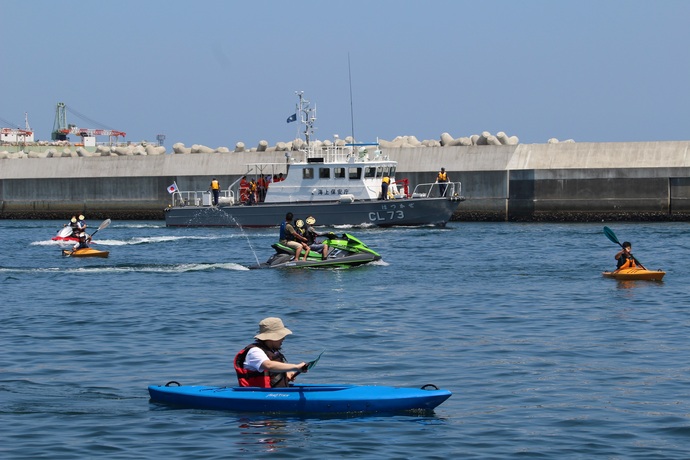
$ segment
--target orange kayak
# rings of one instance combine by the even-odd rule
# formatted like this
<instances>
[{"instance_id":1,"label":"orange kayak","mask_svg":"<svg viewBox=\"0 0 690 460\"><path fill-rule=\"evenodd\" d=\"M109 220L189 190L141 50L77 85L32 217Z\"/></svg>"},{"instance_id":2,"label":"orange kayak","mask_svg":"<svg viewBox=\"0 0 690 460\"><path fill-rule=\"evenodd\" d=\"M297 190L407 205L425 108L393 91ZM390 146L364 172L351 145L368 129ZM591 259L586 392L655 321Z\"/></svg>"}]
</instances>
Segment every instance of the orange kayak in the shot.
<instances>
[{"instance_id":1,"label":"orange kayak","mask_svg":"<svg viewBox=\"0 0 690 460\"><path fill-rule=\"evenodd\" d=\"M661 270L649 270L638 268L627 268L623 269L619 269L612 272L604 272L602 273L604 277L612 278L620 280L646 280L661 281L666 273Z\"/></svg>"},{"instance_id":2,"label":"orange kayak","mask_svg":"<svg viewBox=\"0 0 690 460\"><path fill-rule=\"evenodd\" d=\"M107 258L110 252L106 251L101 251L90 248L82 248L74 251L68 250L62 250L62 256L79 257L96 257Z\"/></svg>"}]
</instances>

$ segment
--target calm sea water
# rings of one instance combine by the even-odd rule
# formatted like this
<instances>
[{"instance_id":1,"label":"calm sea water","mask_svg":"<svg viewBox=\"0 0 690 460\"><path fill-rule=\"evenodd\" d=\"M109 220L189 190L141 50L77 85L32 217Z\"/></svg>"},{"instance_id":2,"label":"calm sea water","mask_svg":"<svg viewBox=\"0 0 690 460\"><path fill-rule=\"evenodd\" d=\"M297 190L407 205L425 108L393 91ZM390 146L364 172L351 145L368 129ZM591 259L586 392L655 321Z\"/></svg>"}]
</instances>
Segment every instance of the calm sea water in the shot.
<instances>
[{"instance_id":1,"label":"calm sea water","mask_svg":"<svg viewBox=\"0 0 690 460\"><path fill-rule=\"evenodd\" d=\"M4 458L398 458L690 458L690 313L687 223L518 224L514 223L451 223L447 228L349 229L384 256L382 262L350 270L248 270L244 267L268 259L277 230L201 229L167 229L162 222L116 221L96 235L97 247L111 251L110 259L61 258L59 245L49 240L63 223L52 221L0 221L4 243L1 261L0 351L0 455ZM455 393L433 413L338 417L258 415L161 407L149 403L147 386L175 380L185 384L236 384L231 358L255 335L260 318L279 315L293 332L283 347L291 361L306 360L327 349L318 365L300 380L309 383L354 383L418 387L430 382ZM617 247L603 236L603 225L611 226L621 240L632 240L635 256L650 268L668 270L664 282L619 282L601 277L601 270L612 268Z\"/></svg>"}]
</instances>

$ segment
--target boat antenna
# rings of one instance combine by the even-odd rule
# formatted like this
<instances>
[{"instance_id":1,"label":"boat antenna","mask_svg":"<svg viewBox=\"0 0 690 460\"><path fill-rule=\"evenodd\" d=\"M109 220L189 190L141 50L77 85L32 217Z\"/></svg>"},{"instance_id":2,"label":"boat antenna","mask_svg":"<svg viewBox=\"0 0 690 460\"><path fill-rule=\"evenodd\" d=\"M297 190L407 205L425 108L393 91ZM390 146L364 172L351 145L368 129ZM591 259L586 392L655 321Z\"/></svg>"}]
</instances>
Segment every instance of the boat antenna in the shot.
<instances>
[{"instance_id":1,"label":"boat antenna","mask_svg":"<svg viewBox=\"0 0 690 460\"><path fill-rule=\"evenodd\" d=\"M349 85L350 96L351 114L351 130L352 142L355 143L354 124L353 100L352 85L351 70L350 59L350 55L348 51L348 63Z\"/></svg>"},{"instance_id":2,"label":"boat antenna","mask_svg":"<svg viewBox=\"0 0 690 460\"><path fill-rule=\"evenodd\" d=\"M296 91L299 101L297 108L297 111L300 115L300 122L304 127L304 135L307 146L309 146L311 138L313 135L316 118L315 113L317 112L315 107L310 107L310 102L303 97L303 91Z\"/></svg>"}]
</instances>

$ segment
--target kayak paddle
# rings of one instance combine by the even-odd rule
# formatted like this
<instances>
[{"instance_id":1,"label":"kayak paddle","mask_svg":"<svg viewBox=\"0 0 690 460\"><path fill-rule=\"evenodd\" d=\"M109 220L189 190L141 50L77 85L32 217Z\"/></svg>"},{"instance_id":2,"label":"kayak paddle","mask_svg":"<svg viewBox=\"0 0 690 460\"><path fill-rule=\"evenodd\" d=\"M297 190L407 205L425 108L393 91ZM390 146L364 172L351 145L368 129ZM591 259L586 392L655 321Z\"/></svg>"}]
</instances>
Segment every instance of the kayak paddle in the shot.
<instances>
[{"instance_id":1,"label":"kayak paddle","mask_svg":"<svg viewBox=\"0 0 690 460\"><path fill-rule=\"evenodd\" d=\"M106 219L100 224L97 230L93 232L94 233L90 235L91 237L92 238L98 231L103 229L109 226L111 222L111 219Z\"/></svg>"},{"instance_id":2,"label":"kayak paddle","mask_svg":"<svg viewBox=\"0 0 690 460\"><path fill-rule=\"evenodd\" d=\"M313 368L318 362L325 351L325 350L320 353L316 359L309 362L305 364L300 371L295 372L291 380L294 380L300 373L305 372Z\"/></svg>"},{"instance_id":3,"label":"kayak paddle","mask_svg":"<svg viewBox=\"0 0 690 460\"><path fill-rule=\"evenodd\" d=\"M623 248L623 246L619 241L615 234L609 227L605 226L604 228L604 232L607 238L611 241L617 244L622 248ZM646 269L631 253L630 256L634 262L642 268L646 270Z\"/></svg>"}]
</instances>

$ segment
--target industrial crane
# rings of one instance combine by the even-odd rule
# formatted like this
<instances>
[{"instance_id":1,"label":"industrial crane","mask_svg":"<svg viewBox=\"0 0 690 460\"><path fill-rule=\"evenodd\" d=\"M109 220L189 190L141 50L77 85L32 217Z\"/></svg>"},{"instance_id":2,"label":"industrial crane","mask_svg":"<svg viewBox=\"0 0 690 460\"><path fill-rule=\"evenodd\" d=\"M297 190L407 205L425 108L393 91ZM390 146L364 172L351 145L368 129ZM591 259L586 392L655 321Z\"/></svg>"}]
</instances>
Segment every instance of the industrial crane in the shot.
<instances>
[{"instance_id":1,"label":"industrial crane","mask_svg":"<svg viewBox=\"0 0 690 460\"><path fill-rule=\"evenodd\" d=\"M72 124L67 124L66 117L66 107L64 103L61 102L57 104L55 121L52 136L52 140L67 140L67 135L72 134L78 135L84 138L92 138L96 136L110 136L110 142L113 143L113 139L117 142L117 137L127 137L125 132L109 129L92 129L80 128Z\"/></svg>"}]
</instances>

